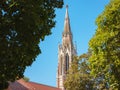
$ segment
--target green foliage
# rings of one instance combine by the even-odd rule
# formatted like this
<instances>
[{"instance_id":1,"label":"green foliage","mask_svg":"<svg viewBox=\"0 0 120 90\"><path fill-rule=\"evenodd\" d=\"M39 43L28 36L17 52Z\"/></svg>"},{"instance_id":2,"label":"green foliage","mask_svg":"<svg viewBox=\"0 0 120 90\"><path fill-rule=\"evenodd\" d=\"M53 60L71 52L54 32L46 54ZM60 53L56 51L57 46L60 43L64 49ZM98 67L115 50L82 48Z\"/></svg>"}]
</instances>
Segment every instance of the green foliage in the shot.
<instances>
[{"instance_id":1,"label":"green foliage","mask_svg":"<svg viewBox=\"0 0 120 90\"><path fill-rule=\"evenodd\" d=\"M41 53L40 49L38 45L41 40L44 40L45 36L51 34L51 28L55 26L55 20L54 22L55 12L55 8L62 8L63 2L63 0L19 0L1 0L0 3L0 90L2 90L2 87L6 86L7 81L15 81L15 80L23 77L24 69L25 71L26 66L30 66L35 59L37 55Z\"/></svg>"},{"instance_id":2,"label":"green foliage","mask_svg":"<svg viewBox=\"0 0 120 90\"><path fill-rule=\"evenodd\" d=\"M95 78L102 76L103 76L103 80L108 83L108 87L111 88L113 89L111 90L120 90L120 0L111 0L109 4L106 7L103 13L97 18L96 23L98 27L95 34L91 40L90 40L89 44L90 48L92 51L92 55L89 60L90 62L91 74L95 76Z\"/></svg>"},{"instance_id":3,"label":"green foliage","mask_svg":"<svg viewBox=\"0 0 120 90\"><path fill-rule=\"evenodd\" d=\"M69 71L69 73L66 78L64 85L66 90L92 90L93 86L92 76L91 78L90 74L90 70L88 66L89 62L88 64L88 59L90 55L90 53L86 53L88 54L84 54L80 56L75 58L73 61L73 62Z\"/></svg>"},{"instance_id":4,"label":"green foliage","mask_svg":"<svg viewBox=\"0 0 120 90\"><path fill-rule=\"evenodd\" d=\"M27 82L29 82L30 79L28 77L24 76L23 79Z\"/></svg>"}]
</instances>

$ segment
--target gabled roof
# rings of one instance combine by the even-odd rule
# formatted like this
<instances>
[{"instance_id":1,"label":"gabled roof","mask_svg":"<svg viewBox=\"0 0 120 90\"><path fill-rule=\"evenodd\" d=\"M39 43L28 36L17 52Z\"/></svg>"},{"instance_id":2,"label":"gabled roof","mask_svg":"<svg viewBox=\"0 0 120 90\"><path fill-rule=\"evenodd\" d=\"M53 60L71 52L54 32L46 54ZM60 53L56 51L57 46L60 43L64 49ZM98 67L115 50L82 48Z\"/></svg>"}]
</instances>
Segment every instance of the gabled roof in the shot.
<instances>
[{"instance_id":1,"label":"gabled roof","mask_svg":"<svg viewBox=\"0 0 120 90\"><path fill-rule=\"evenodd\" d=\"M7 90L61 90L58 88L54 87L45 85L32 82L27 82L22 79L19 80L12 83L11 82Z\"/></svg>"}]
</instances>

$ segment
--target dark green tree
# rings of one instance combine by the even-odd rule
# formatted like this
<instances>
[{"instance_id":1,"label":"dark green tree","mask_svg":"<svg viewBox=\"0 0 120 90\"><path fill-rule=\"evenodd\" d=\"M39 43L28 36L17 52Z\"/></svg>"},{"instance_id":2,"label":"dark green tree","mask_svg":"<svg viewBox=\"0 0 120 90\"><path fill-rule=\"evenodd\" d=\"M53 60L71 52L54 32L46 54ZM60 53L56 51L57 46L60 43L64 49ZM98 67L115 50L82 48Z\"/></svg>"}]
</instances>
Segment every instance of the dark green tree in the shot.
<instances>
[{"instance_id":1,"label":"dark green tree","mask_svg":"<svg viewBox=\"0 0 120 90\"><path fill-rule=\"evenodd\" d=\"M35 59L37 55L41 53L40 49L38 45L40 41L44 40L45 36L51 34L51 28L55 26L55 20L54 22L55 13L55 9L58 8L62 8L63 2L63 0L1 0L0 3L0 90L7 87L8 85L8 81L15 81L15 80L23 77L24 69L25 71L26 66L30 66Z\"/></svg>"},{"instance_id":2,"label":"dark green tree","mask_svg":"<svg viewBox=\"0 0 120 90\"><path fill-rule=\"evenodd\" d=\"M106 7L102 14L97 18L96 22L97 26L98 26L95 34L91 40L90 40L89 44L90 48L92 51L92 56L91 56L89 61L90 61L91 74L96 78L100 76L102 76L103 81L107 82L108 88L111 88L113 90L120 90L120 0L110 0L110 2Z\"/></svg>"},{"instance_id":3,"label":"dark green tree","mask_svg":"<svg viewBox=\"0 0 120 90\"><path fill-rule=\"evenodd\" d=\"M75 57L72 64L71 65L69 72L69 75L68 73L65 81L64 84L66 90L92 90L93 88L93 84L94 84L91 76L90 75L90 70L88 66L89 65L88 60L88 59L90 55L90 53L86 53L88 54L84 54L78 57Z\"/></svg>"}]
</instances>

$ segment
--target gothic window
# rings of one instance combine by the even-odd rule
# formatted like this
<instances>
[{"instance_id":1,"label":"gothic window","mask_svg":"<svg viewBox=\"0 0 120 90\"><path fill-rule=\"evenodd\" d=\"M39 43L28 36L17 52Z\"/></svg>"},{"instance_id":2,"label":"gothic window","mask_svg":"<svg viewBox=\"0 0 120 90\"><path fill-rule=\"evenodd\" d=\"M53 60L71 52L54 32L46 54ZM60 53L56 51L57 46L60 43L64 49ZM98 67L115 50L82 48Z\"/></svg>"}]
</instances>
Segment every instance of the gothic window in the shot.
<instances>
[{"instance_id":1,"label":"gothic window","mask_svg":"<svg viewBox=\"0 0 120 90\"><path fill-rule=\"evenodd\" d=\"M66 54L65 59L66 64L65 68L66 72L68 71L69 67L69 56L70 55Z\"/></svg>"},{"instance_id":2,"label":"gothic window","mask_svg":"<svg viewBox=\"0 0 120 90\"><path fill-rule=\"evenodd\" d=\"M61 55L60 60L60 72L61 76L62 74L63 70L62 72L63 68L63 60Z\"/></svg>"}]
</instances>

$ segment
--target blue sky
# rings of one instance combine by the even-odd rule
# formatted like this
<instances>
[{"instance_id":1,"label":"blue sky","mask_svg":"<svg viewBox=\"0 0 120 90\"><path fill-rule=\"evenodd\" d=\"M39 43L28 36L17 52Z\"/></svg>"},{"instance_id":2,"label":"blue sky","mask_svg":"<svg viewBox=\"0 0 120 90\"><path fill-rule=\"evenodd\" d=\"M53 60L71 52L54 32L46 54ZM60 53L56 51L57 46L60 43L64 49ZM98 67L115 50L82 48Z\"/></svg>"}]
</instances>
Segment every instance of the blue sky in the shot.
<instances>
[{"instance_id":1,"label":"blue sky","mask_svg":"<svg viewBox=\"0 0 120 90\"><path fill-rule=\"evenodd\" d=\"M94 34L97 27L95 24L95 21L99 14L100 15L104 9L106 4L108 4L110 0L64 0L64 5L62 9L56 9L56 16L55 21L56 19L56 25L52 30L52 34L46 37L44 41L40 43L40 47L42 52L41 54L37 56L36 60L31 66L26 68L24 75L30 78L30 82L31 81L35 82L52 86L56 86L56 77L58 58L58 45L61 43L62 39L62 34L64 26L64 20L65 16L66 4L68 4L69 8L68 8L70 20L71 28L71 30L73 34L73 40L74 44L76 42L77 47L77 51L78 55L83 54L81 53L86 53L88 49L88 43L91 38Z\"/></svg>"}]
</instances>

